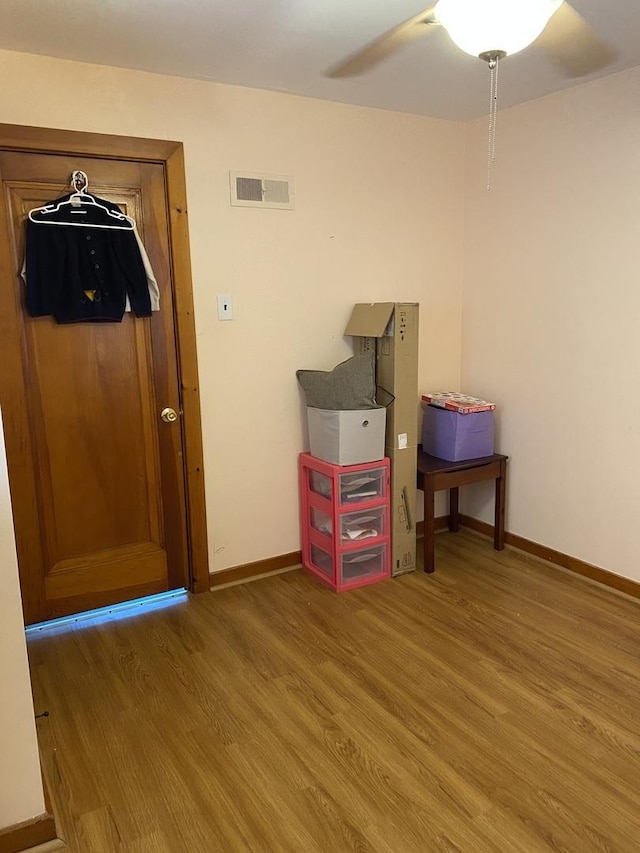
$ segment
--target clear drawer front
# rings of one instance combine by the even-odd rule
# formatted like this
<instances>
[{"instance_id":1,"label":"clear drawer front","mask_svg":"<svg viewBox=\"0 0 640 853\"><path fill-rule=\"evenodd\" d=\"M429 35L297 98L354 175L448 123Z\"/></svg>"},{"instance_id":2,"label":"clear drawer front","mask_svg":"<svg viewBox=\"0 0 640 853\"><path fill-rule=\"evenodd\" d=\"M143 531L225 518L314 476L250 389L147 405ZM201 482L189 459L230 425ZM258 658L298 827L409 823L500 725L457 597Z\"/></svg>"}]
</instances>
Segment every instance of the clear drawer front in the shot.
<instances>
[{"instance_id":1,"label":"clear drawer front","mask_svg":"<svg viewBox=\"0 0 640 853\"><path fill-rule=\"evenodd\" d=\"M360 502L371 501L385 496L386 468L379 468L359 472L347 473L339 475L339 493L340 505L356 504Z\"/></svg>"},{"instance_id":2,"label":"clear drawer front","mask_svg":"<svg viewBox=\"0 0 640 853\"><path fill-rule=\"evenodd\" d=\"M384 544L370 548L342 553L340 561L341 584L346 584L367 578L385 574L387 563L387 545Z\"/></svg>"}]
</instances>

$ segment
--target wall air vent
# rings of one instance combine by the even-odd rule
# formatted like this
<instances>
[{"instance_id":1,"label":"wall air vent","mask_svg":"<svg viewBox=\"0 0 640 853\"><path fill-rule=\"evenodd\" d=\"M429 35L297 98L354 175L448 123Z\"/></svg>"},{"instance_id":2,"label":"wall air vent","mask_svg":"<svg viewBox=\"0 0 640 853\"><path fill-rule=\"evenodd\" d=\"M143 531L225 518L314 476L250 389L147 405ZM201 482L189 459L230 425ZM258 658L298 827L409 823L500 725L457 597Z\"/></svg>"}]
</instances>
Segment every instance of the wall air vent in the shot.
<instances>
[{"instance_id":1,"label":"wall air vent","mask_svg":"<svg viewBox=\"0 0 640 853\"><path fill-rule=\"evenodd\" d=\"M294 209L293 177L288 176L267 175L255 173L230 171L230 181L231 205L269 208Z\"/></svg>"}]
</instances>

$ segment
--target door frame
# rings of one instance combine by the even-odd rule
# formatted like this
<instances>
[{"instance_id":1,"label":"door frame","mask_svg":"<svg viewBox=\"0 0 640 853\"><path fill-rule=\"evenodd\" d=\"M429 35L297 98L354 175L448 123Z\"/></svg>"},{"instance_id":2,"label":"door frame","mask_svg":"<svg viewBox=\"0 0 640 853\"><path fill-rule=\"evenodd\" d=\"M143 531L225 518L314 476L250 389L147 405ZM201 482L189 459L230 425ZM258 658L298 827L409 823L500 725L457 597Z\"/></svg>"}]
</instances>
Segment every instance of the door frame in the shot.
<instances>
[{"instance_id":1,"label":"door frame","mask_svg":"<svg viewBox=\"0 0 640 853\"><path fill-rule=\"evenodd\" d=\"M169 233L171 282L173 298L179 384L182 409L181 424L186 501L187 547L189 566L189 588L192 593L206 592L210 589L209 574L201 416L189 241L184 154L182 142L4 124L0 124L0 150L46 154L59 154L117 160L128 160L161 164L164 168Z\"/></svg>"}]
</instances>

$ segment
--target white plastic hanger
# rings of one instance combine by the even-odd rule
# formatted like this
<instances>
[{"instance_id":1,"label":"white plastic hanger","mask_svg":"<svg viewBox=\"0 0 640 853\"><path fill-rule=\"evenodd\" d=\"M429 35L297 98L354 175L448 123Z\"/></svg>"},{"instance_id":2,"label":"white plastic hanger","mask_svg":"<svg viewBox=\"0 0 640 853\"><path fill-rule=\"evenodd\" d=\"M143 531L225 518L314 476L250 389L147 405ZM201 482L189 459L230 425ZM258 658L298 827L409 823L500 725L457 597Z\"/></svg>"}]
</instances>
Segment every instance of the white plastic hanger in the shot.
<instances>
[{"instance_id":1,"label":"white plastic hanger","mask_svg":"<svg viewBox=\"0 0 640 853\"><path fill-rule=\"evenodd\" d=\"M69 198L57 201L28 211L28 219L37 224L55 225L123 230L134 230L135 224L134 220L120 212L111 210L88 194L88 178L85 172L77 170L72 173L71 186L74 191ZM114 220L114 224L98 224L79 221L64 221L48 218L66 206L72 208L71 212L80 215L87 213L87 207L99 208Z\"/></svg>"}]
</instances>

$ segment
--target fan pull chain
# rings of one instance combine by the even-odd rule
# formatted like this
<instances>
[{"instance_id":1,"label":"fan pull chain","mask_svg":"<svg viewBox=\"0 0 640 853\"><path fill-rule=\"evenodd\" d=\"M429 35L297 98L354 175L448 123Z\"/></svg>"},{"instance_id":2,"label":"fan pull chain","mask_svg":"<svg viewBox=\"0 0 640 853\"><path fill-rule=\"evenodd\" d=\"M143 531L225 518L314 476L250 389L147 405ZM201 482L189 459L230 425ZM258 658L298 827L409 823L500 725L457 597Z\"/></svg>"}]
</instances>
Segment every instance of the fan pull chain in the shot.
<instances>
[{"instance_id":1,"label":"fan pull chain","mask_svg":"<svg viewBox=\"0 0 640 853\"><path fill-rule=\"evenodd\" d=\"M492 56L488 61L490 73L489 121L488 122L488 151L487 174L487 192L491 187L491 177L492 167L495 162L497 119L498 87L499 56Z\"/></svg>"}]
</instances>

